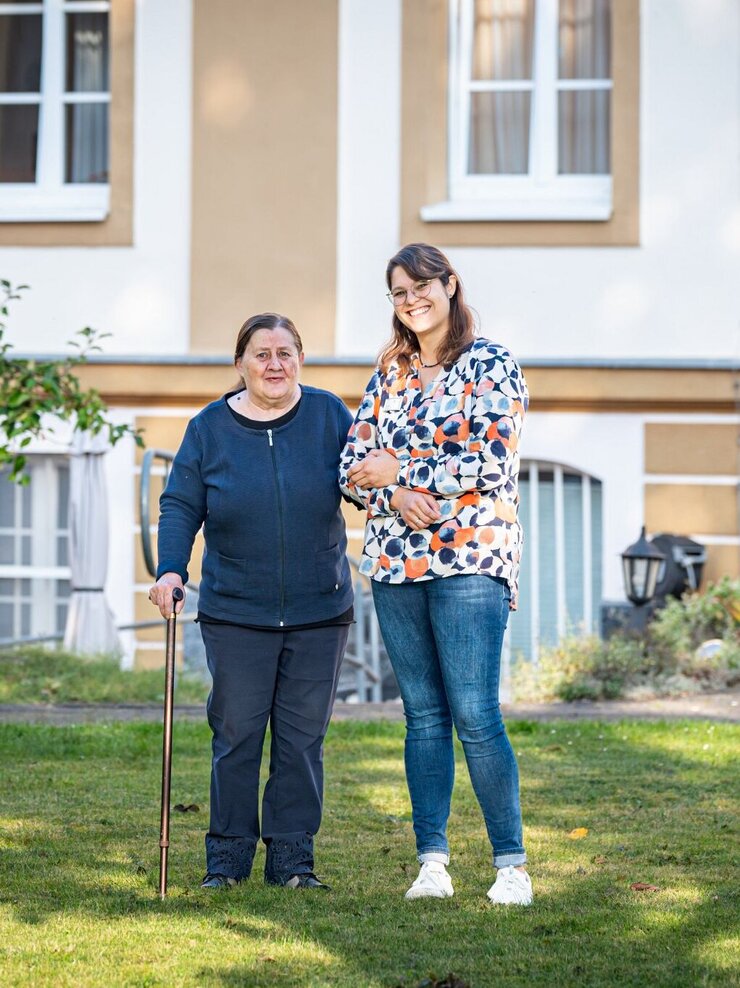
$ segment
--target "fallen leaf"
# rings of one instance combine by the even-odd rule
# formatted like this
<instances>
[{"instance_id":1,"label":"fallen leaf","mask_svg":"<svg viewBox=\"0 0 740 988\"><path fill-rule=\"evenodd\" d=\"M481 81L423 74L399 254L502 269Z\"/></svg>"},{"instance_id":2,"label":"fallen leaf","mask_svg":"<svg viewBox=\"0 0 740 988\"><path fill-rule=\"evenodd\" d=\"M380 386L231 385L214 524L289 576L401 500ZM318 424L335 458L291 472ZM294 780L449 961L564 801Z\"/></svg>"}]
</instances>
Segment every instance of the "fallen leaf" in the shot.
<instances>
[{"instance_id":1,"label":"fallen leaf","mask_svg":"<svg viewBox=\"0 0 740 988\"><path fill-rule=\"evenodd\" d=\"M634 891L648 891L652 892L661 890L658 886L653 885L641 882L635 882L630 885L630 889Z\"/></svg>"},{"instance_id":2,"label":"fallen leaf","mask_svg":"<svg viewBox=\"0 0 740 988\"><path fill-rule=\"evenodd\" d=\"M592 860L593 864L602 865L607 862L607 857L603 855L596 855Z\"/></svg>"},{"instance_id":3,"label":"fallen leaf","mask_svg":"<svg viewBox=\"0 0 740 988\"><path fill-rule=\"evenodd\" d=\"M572 830L568 835L569 839L575 840L579 840L585 838L589 832L588 828L583 827L579 827Z\"/></svg>"},{"instance_id":4,"label":"fallen leaf","mask_svg":"<svg viewBox=\"0 0 740 988\"><path fill-rule=\"evenodd\" d=\"M200 808L198 804L190 803L192 804L185 804L179 803L174 805L173 810L177 812L185 813L188 812L199 812Z\"/></svg>"}]
</instances>

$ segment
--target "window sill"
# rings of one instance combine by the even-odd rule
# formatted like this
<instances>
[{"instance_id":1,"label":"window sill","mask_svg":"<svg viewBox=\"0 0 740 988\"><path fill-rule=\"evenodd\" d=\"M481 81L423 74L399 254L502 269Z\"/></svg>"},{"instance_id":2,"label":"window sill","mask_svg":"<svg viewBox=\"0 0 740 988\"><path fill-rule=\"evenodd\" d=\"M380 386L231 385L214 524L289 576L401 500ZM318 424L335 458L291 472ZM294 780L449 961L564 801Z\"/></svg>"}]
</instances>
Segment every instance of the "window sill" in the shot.
<instances>
[{"instance_id":1,"label":"window sill","mask_svg":"<svg viewBox=\"0 0 740 988\"><path fill-rule=\"evenodd\" d=\"M67 185L54 190L42 190L32 185L6 185L0 187L0 223L86 222L106 220L110 210L110 185Z\"/></svg>"},{"instance_id":2,"label":"window sill","mask_svg":"<svg viewBox=\"0 0 740 988\"><path fill-rule=\"evenodd\" d=\"M541 221L584 221L605 222L612 218L613 208L610 201L598 202L578 200L559 200L550 202L512 199L499 200L445 201L423 206L420 211L421 219L426 222L478 222L495 221L518 222Z\"/></svg>"}]
</instances>

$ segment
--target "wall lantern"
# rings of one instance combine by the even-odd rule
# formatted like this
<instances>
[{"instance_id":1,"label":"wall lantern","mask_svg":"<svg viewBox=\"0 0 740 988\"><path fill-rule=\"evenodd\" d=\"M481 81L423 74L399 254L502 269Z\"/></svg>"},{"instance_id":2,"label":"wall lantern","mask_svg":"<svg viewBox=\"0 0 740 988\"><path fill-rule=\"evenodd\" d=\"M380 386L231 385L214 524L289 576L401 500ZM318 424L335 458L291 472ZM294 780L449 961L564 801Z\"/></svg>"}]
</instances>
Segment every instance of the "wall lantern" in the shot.
<instances>
[{"instance_id":1,"label":"wall lantern","mask_svg":"<svg viewBox=\"0 0 740 988\"><path fill-rule=\"evenodd\" d=\"M621 555L623 567L623 575L626 597L635 605L642 606L651 600L655 593L656 584L661 567L665 559L665 555L647 540L645 527L643 526L638 540L624 551Z\"/></svg>"}]
</instances>

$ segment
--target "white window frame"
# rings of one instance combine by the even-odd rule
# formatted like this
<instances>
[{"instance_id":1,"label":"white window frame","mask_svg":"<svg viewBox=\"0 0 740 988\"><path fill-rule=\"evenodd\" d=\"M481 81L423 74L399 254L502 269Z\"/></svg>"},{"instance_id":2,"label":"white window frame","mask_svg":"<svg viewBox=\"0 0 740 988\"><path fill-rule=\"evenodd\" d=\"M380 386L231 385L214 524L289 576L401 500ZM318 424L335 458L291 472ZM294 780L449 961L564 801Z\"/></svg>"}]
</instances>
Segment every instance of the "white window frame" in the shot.
<instances>
[{"instance_id":1,"label":"white window frame","mask_svg":"<svg viewBox=\"0 0 740 988\"><path fill-rule=\"evenodd\" d=\"M612 91L612 80L558 80L558 24L559 0L536 0L533 49L533 79L509 82L471 80L474 19L473 0L449 0L448 153L448 200L422 207L421 217L426 222L491 220L514 221L551 220L578 221L606 221L612 216L612 175L558 175L558 93L567 90ZM530 175L467 175L471 92L497 92L530 90L532 94L530 121Z\"/></svg>"},{"instance_id":2,"label":"white window frame","mask_svg":"<svg viewBox=\"0 0 740 988\"><path fill-rule=\"evenodd\" d=\"M56 565L57 537L65 535L69 538L69 528L58 526L57 511L59 492L59 480L58 463L66 457L55 455L34 455L29 456L29 467L32 472L31 503L31 529L17 526L14 530L2 529L3 535L14 535L17 541L26 534L31 536L31 563L0 564L0 579L31 580L31 637L38 635L58 635L56 608L63 600L56 595L57 581L71 581L71 566ZM17 504L21 496L21 490L17 485L15 492ZM16 599L16 621L18 621L20 601ZM16 517L21 517L19 503ZM4 478L3 483L12 483Z\"/></svg>"},{"instance_id":3,"label":"white window frame","mask_svg":"<svg viewBox=\"0 0 740 988\"><path fill-rule=\"evenodd\" d=\"M95 0L41 0L37 3L17 4L0 2L0 14L42 14L42 50L40 93L0 93L0 105L39 104L36 183L0 183L0 222L89 221L99 221L106 218L110 209L110 183L68 183L64 181L65 163L65 110L69 104L110 102L110 92L65 92L65 14L70 13L110 13L111 3Z\"/></svg>"}]
</instances>

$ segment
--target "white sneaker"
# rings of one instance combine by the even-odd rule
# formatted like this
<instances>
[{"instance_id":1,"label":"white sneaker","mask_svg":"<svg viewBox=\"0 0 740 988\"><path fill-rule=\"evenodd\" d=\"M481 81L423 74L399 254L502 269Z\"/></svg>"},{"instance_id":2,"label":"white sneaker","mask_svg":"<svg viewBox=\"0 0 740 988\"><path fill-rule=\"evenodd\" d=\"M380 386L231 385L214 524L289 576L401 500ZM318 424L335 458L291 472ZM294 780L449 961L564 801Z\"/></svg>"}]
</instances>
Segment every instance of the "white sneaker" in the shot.
<instances>
[{"instance_id":1,"label":"white sneaker","mask_svg":"<svg viewBox=\"0 0 740 988\"><path fill-rule=\"evenodd\" d=\"M405 898L410 900L424 897L443 898L452 897L454 893L451 879L443 863L435 861L424 861L421 866L419 875L405 894Z\"/></svg>"},{"instance_id":2,"label":"white sneaker","mask_svg":"<svg viewBox=\"0 0 740 988\"><path fill-rule=\"evenodd\" d=\"M487 893L489 899L493 904L510 905L521 905L526 906L531 905L533 900L532 885L529 875L513 866L507 866L498 869L496 880Z\"/></svg>"}]
</instances>

